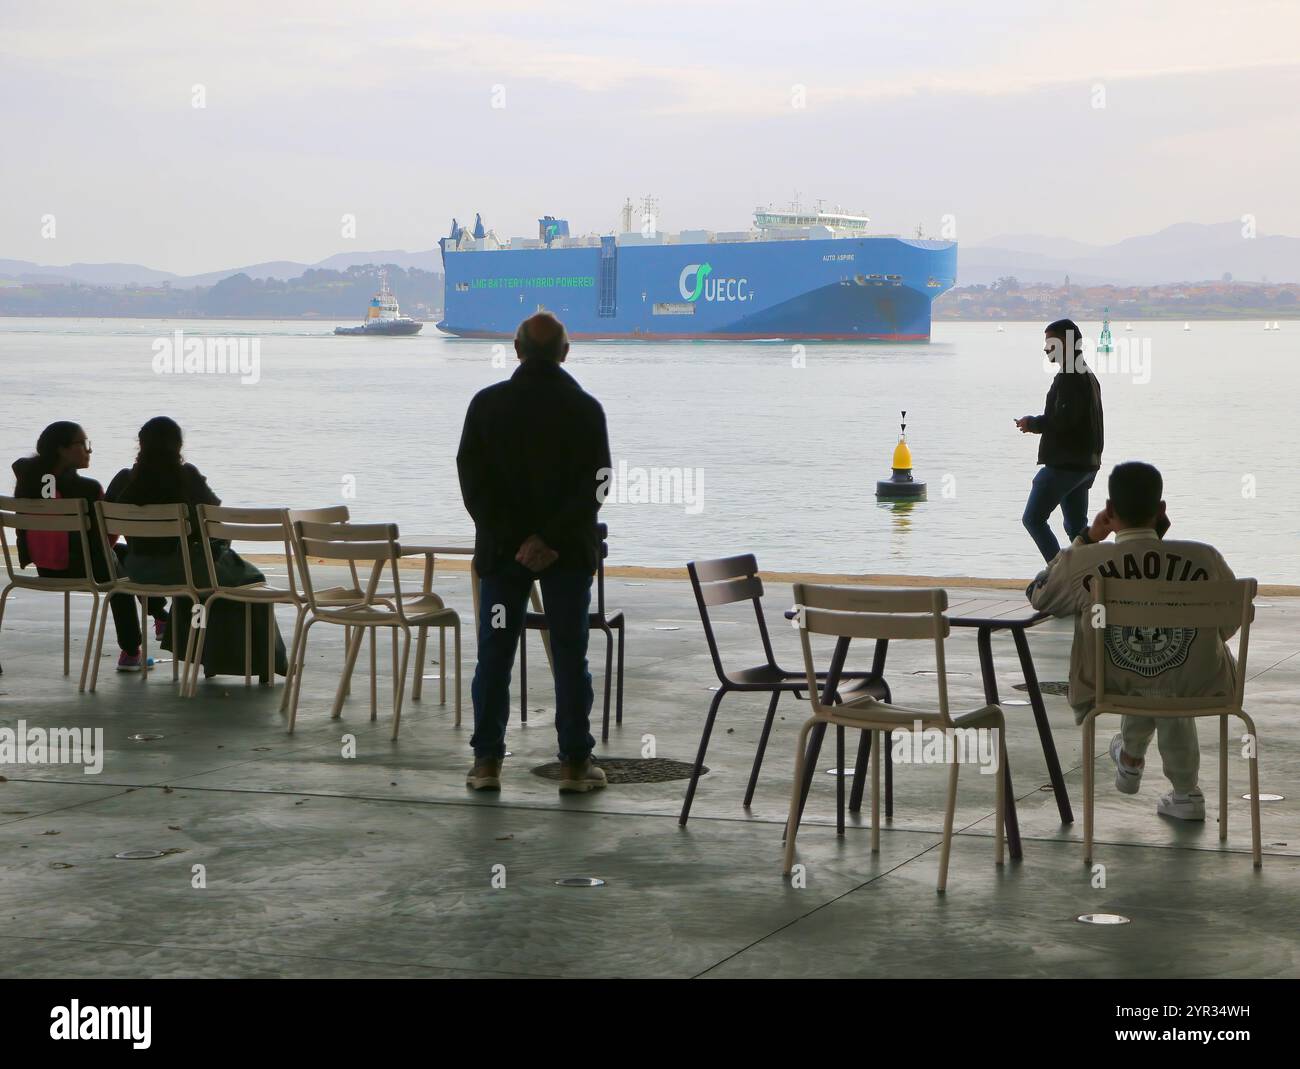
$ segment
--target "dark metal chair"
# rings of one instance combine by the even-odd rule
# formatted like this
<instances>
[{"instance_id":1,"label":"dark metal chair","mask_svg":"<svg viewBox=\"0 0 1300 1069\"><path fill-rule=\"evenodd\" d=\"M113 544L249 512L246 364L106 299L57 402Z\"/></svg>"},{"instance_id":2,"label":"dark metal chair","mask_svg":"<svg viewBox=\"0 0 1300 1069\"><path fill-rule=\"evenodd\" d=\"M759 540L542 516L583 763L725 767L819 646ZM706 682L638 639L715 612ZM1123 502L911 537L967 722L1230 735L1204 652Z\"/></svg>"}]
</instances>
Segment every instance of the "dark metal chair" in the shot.
<instances>
[{"instance_id":1,"label":"dark metal chair","mask_svg":"<svg viewBox=\"0 0 1300 1069\"><path fill-rule=\"evenodd\" d=\"M782 693L792 693L799 700L807 689L806 672L786 670L777 664L762 609L763 588L754 555L750 554L686 564L719 685L712 699L679 820L681 827L687 822L720 702L731 691L771 694L770 701L743 803L746 808L751 804L779 699ZM728 672L723 666L708 608L746 601L752 602L765 657L764 664ZM872 669L868 672L839 672L836 701L867 694L887 702L891 700L890 689L883 677L887 640L879 640L876 646ZM871 733L864 732L860 743L850 810L856 813L860 807ZM886 815L892 815L892 767L890 748L886 743ZM837 732L839 767L843 768L843 730ZM811 766L804 787L805 796L811 783ZM838 794L843 802L843 774ZM828 673L819 672L816 677L824 681Z\"/></svg>"},{"instance_id":2,"label":"dark metal chair","mask_svg":"<svg viewBox=\"0 0 1300 1069\"><path fill-rule=\"evenodd\" d=\"M621 610L607 611L605 601L604 560L608 555L608 525L599 522L596 527L599 544L599 552L596 575L596 609L589 614L589 626L604 632L607 644L605 664L602 732L602 741L608 741L609 728L613 648L613 632L618 631L617 656L616 723L621 727L623 720L623 690L625 617ZM545 613L526 612L520 639L520 669L521 723L527 723L527 634L529 630L548 631Z\"/></svg>"}]
</instances>

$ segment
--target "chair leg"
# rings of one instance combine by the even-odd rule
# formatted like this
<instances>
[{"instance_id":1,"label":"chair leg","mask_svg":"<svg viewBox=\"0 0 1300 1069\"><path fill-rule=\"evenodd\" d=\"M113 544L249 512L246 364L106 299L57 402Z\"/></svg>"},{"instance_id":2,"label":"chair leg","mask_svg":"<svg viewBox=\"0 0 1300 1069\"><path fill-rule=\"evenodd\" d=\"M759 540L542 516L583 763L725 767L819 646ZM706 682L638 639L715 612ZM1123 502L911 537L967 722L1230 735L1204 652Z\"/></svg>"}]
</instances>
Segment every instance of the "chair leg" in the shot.
<instances>
[{"instance_id":1,"label":"chair leg","mask_svg":"<svg viewBox=\"0 0 1300 1069\"><path fill-rule=\"evenodd\" d=\"M349 626L344 626L345 648L350 650L353 636L353 629ZM351 676L349 673L344 692L344 696L350 696L351 690Z\"/></svg>"},{"instance_id":2,"label":"chair leg","mask_svg":"<svg viewBox=\"0 0 1300 1069\"><path fill-rule=\"evenodd\" d=\"M836 755L835 766L837 771L836 780L836 835L843 838L845 832L846 778L842 773L845 766L845 725L836 725Z\"/></svg>"},{"instance_id":3,"label":"chair leg","mask_svg":"<svg viewBox=\"0 0 1300 1069\"><path fill-rule=\"evenodd\" d=\"M103 610L99 615L99 621L96 631L97 635L94 650L89 691L94 694L96 688L104 634L107 618L111 615L109 602L110 598L106 596ZM2 614L3 604L3 598L0 598L0 614Z\"/></svg>"},{"instance_id":4,"label":"chair leg","mask_svg":"<svg viewBox=\"0 0 1300 1069\"><path fill-rule=\"evenodd\" d=\"M816 718L810 718L801 728L796 744L795 765L790 805L787 823L783 873L789 875L793 868L796 838L801 810L803 783L805 776L806 747L809 734L814 725L818 722Z\"/></svg>"},{"instance_id":5,"label":"chair leg","mask_svg":"<svg viewBox=\"0 0 1300 1069\"><path fill-rule=\"evenodd\" d=\"M418 630L418 637L416 649L415 670L412 681L411 696L412 701L419 701L422 693L422 684L424 669L426 661L427 626L421 626Z\"/></svg>"},{"instance_id":6,"label":"chair leg","mask_svg":"<svg viewBox=\"0 0 1300 1069\"><path fill-rule=\"evenodd\" d=\"M94 591L92 606L83 655L83 661L78 690L80 694L85 691L92 653L93 649L97 618L100 606L100 595ZM107 611L107 599L105 599L105 611Z\"/></svg>"},{"instance_id":7,"label":"chair leg","mask_svg":"<svg viewBox=\"0 0 1300 1069\"><path fill-rule=\"evenodd\" d=\"M373 723L377 718L377 627L369 628L370 675L370 719Z\"/></svg>"},{"instance_id":8,"label":"chair leg","mask_svg":"<svg viewBox=\"0 0 1300 1069\"><path fill-rule=\"evenodd\" d=\"M351 636L346 651L344 669L337 689L334 703L331 712L331 719L338 719L341 715L343 700L350 690L350 681L360 649L361 642L364 635L364 629L360 627L351 627L346 630ZM303 662L303 656L300 650L299 667ZM304 629L304 642L306 633ZM306 626L310 626L310 620Z\"/></svg>"},{"instance_id":9,"label":"chair leg","mask_svg":"<svg viewBox=\"0 0 1300 1069\"><path fill-rule=\"evenodd\" d=\"M296 671L297 649L300 638L304 617L304 608L298 607L296 612L295 625L288 660L285 687L280 706L281 713L287 711L292 681Z\"/></svg>"},{"instance_id":10,"label":"chair leg","mask_svg":"<svg viewBox=\"0 0 1300 1069\"><path fill-rule=\"evenodd\" d=\"M448 675L446 665L446 625L439 626L439 704L445 707L446 701Z\"/></svg>"},{"instance_id":11,"label":"chair leg","mask_svg":"<svg viewBox=\"0 0 1300 1069\"><path fill-rule=\"evenodd\" d=\"M275 675L275 640L277 632L274 603L268 603L266 607L267 619L267 658L265 672L259 676L259 682L268 685L274 685Z\"/></svg>"},{"instance_id":12,"label":"chair leg","mask_svg":"<svg viewBox=\"0 0 1300 1069\"><path fill-rule=\"evenodd\" d=\"M63 600L63 676L68 676L70 672L70 593L65 590Z\"/></svg>"},{"instance_id":13,"label":"chair leg","mask_svg":"<svg viewBox=\"0 0 1300 1069\"><path fill-rule=\"evenodd\" d=\"M1228 716L1220 716L1219 749L1219 840L1224 843L1227 839L1228 807Z\"/></svg>"},{"instance_id":14,"label":"chair leg","mask_svg":"<svg viewBox=\"0 0 1300 1069\"><path fill-rule=\"evenodd\" d=\"M149 674L149 635L147 607L147 598L139 597L141 612L141 673L142 681L147 681ZM175 601L173 598L172 615L173 620L175 615ZM173 627L173 647L175 646L174 637L174 624Z\"/></svg>"},{"instance_id":15,"label":"chair leg","mask_svg":"<svg viewBox=\"0 0 1300 1069\"><path fill-rule=\"evenodd\" d=\"M252 652L252 603L244 602L244 650L245 684L246 688L251 686Z\"/></svg>"},{"instance_id":16,"label":"chair leg","mask_svg":"<svg viewBox=\"0 0 1300 1069\"><path fill-rule=\"evenodd\" d=\"M954 753L954 758L950 765L943 832L937 892L945 893L948 874L955 810L956 795L960 765ZM878 762L873 761L873 766Z\"/></svg>"},{"instance_id":17,"label":"chair leg","mask_svg":"<svg viewBox=\"0 0 1300 1069\"><path fill-rule=\"evenodd\" d=\"M767 714L756 752L744 800L742 804L744 808L749 808L753 798L775 714L781 692L773 689Z\"/></svg>"},{"instance_id":18,"label":"chair leg","mask_svg":"<svg viewBox=\"0 0 1300 1069\"><path fill-rule=\"evenodd\" d=\"M1258 736L1252 719L1243 712L1240 715L1254 744L1252 748L1249 760L1250 786L1251 799L1250 806L1252 829L1252 852L1254 868L1258 869L1262 867L1262 847L1260 817L1260 794L1258 770Z\"/></svg>"},{"instance_id":19,"label":"chair leg","mask_svg":"<svg viewBox=\"0 0 1300 1069\"><path fill-rule=\"evenodd\" d=\"M728 688L724 684L715 692L708 711L690 780L687 789L679 819L679 825L684 827L687 822L704 761L719 705Z\"/></svg>"},{"instance_id":20,"label":"chair leg","mask_svg":"<svg viewBox=\"0 0 1300 1069\"><path fill-rule=\"evenodd\" d=\"M623 622L620 622L617 628L618 634L617 665L616 692L616 725L620 727L623 723L624 657L624 650L625 628Z\"/></svg>"},{"instance_id":21,"label":"chair leg","mask_svg":"<svg viewBox=\"0 0 1300 1069\"><path fill-rule=\"evenodd\" d=\"M1001 774L1002 763L1006 761L1005 723L998 724L999 744L999 770L995 776L996 784L995 847L995 865L1004 865L1005 815L1005 778Z\"/></svg>"},{"instance_id":22,"label":"chair leg","mask_svg":"<svg viewBox=\"0 0 1300 1069\"><path fill-rule=\"evenodd\" d=\"M461 626L458 616L454 623L455 691L455 726L459 727L461 723L462 684L461 677ZM440 670L445 673L445 666Z\"/></svg>"},{"instance_id":23,"label":"chair leg","mask_svg":"<svg viewBox=\"0 0 1300 1069\"><path fill-rule=\"evenodd\" d=\"M288 733L292 734L296 724L296 716L300 697L301 681L304 669L307 644L310 628L315 621L313 618L304 624L297 648L297 659L293 667L292 695L290 699ZM341 704L343 683L341 679L336 701Z\"/></svg>"},{"instance_id":24,"label":"chair leg","mask_svg":"<svg viewBox=\"0 0 1300 1069\"><path fill-rule=\"evenodd\" d=\"M527 724L527 640L528 629L526 625L521 629L519 652L520 678L520 718L522 726Z\"/></svg>"},{"instance_id":25,"label":"chair leg","mask_svg":"<svg viewBox=\"0 0 1300 1069\"><path fill-rule=\"evenodd\" d=\"M1095 754L1095 717L1088 716L1083 725L1083 769L1084 791L1084 860L1086 864L1091 864L1093 848Z\"/></svg>"},{"instance_id":26,"label":"chair leg","mask_svg":"<svg viewBox=\"0 0 1300 1069\"><path fill-rule=\"evenodd\" d=\"M856 813L860 812L862 799L865 788L868 769L868 760L870 756L873 744L873 734L869 731L861 731L854 772L852 788L849 797L849 812Z\"/></svg>"},{"instance_id":27,"label":"chair leg","mask_svg":"<svg viewBox=\"0 0 1300 1069\"><path fill-rule=\"evenodd\" d=\"M607 742L609 737L609 723L611 703L611 693L613 649L613 639L612 632L608 627L604 627L606 646L603 717L602 726L602 742Z\"/></svg>"},{"instance_id":28,"label":"chair leg","mask_svg":"<svg viewBox=\"0 0 1300 1069\"><path fill-rule=\"evenodd\" d=\"M872 752L871 759L872 801L871 853L879 854L881 776L882 752L883 748L882 743L883 732L873 729L871 743Z\"/></svg>"},{"instance_id":29,"label":"chair leg","mask_svg":"<svg viewBox=\"0 0 1300 1069\"><path fill-rule=\"evenodd\" d=\"M205 626L199 627L191 626L190 633L192 638L197 630L198 635L194 650L193 661L188 667L187 678L189 682L189 696L197 696L197 684L205 650L207 633L206 621L206 613L200 616Z\"/></svg>"},{"instance_id":30,"label":"chair leg","mask_svg":"<svg viewBox=\"0 0 1300 1069\"><path fill-rule=\"evenodd\" d=\"M172 648L173 682L177 681L180 669L178 645L177 641L175 615L173 613L169 618L171 633ZM148 624L147 608L147 597L142 602L142 631ZM189 635L194 635L192 625L189 629ZM188 672L188 661L186 661L186 667Z\"/></svg>"},{"instance_id":31,"label":"chair leg","mask_svg":"<svg viewBox=\"0 0 1300 1069\"><path fill-rule=\"evenodd\" d=\"M396 740L398 736L403 695L405 683L405 675L408 665L411 641L410 629L403 625L400 629L402 636L402 648L399 668L397 653L397 637L399 628L395 627L393 631L393 647L395 672L394 691L394 715L392 739Z\"/></svg>"},{"instance_id":32,"label":"chair leg","mask_svg":"<svg viewBox=\"0 0 1300 1069\"><path fill-rule=\"evenodd\" d=\"M181 696L193 695L197 693L197 668L198 662L194 650L197 643L196 627L191 626L188 631L187 640L184 656L184 670L181 681L180 692ZM175 650L173 650L173 663L175 663ZM173 642L174 648L177 643Z\"/></svg>"}]
</instances>

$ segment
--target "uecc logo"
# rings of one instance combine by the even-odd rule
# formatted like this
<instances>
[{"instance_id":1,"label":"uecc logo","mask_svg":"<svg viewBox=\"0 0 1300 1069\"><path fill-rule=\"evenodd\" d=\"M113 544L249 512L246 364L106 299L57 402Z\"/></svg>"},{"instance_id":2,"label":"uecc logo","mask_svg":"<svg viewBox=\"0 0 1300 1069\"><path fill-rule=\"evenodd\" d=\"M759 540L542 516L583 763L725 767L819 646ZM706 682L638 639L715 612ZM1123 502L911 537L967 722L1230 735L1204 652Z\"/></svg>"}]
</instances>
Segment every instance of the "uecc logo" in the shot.
<instances>
[{"instance_id":1,"label":"uecc logo","mask_svg":"<svg viewBox=\"0 0 1300 1069\"><path fill-rule=\"evenodd\" d=\"M701 299L708 301L746 301L752 299L752 294L746 292L748 278L710 278L712 271L711 263L689 264L684 267L679 277L679 292L686 301L695 302ZM687 282L694 276L693 286Z\"/></svg>"}]
</instances>

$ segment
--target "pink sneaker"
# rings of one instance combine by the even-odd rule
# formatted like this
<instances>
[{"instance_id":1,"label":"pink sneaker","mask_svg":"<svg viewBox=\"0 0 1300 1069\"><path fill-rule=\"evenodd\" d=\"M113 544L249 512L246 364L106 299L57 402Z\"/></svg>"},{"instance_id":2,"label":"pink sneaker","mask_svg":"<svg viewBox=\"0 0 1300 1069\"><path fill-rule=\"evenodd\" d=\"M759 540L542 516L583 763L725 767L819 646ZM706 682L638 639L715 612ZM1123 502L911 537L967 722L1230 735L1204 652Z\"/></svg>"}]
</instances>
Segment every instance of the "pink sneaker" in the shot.
<instances>
[{"instance_id":1,"label":"pink sneaker","mask_svg":"<svg viewBox=\"0 0 1300 1069\"><path fill-rule=\"evenodd\" d=\"M169 621L167 617L154 617L154 630L156 641L161 643L164 637Z\"/></svg>"},{"instance_id":2,"label":"pink sneaker","mask_svg":"<svg viewBox=\"0 0 1300 1069\"><path fill-rule=\"evenodd\" d=\"M129 654L124 651L120 653L117 665L117 672L137 672L141 670L143 665L142 655L138 650L135 654ZM154 668L154 659L149 657L147 667Z\"/></svg>"}]
</instances>

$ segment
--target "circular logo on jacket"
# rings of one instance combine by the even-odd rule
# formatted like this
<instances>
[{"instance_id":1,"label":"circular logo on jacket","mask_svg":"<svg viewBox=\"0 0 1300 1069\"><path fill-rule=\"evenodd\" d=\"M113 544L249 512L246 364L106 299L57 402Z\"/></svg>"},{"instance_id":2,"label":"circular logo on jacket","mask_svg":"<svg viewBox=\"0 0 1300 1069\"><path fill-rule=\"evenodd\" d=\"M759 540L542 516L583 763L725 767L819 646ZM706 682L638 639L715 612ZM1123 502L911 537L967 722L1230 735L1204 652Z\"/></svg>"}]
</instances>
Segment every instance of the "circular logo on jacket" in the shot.
<instances>
[{"instance_id":1,"label":"circular logo on jacket","mask_svg":"<svg viewBox=\"0 0 1300 1069\"><path fill-rule=\"evenodd\" d=\"M1149 678L1181 666L1186 662L1191 645L1197 634L1197 628L1162 628L1111 626L1106 628L1105 643L1111 662L1118 667Z\"/></svg>"}]
</instances>

